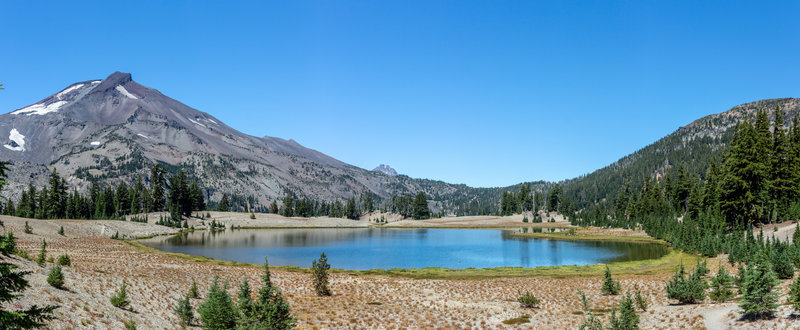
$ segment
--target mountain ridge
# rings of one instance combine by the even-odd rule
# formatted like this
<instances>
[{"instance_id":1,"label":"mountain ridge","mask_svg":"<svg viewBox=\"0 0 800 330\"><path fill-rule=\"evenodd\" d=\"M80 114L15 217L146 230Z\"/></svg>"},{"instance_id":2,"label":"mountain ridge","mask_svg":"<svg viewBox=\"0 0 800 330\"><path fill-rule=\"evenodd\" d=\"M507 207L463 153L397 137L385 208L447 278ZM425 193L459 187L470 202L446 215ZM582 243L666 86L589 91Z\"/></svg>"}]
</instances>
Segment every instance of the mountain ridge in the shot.
<instances>
[{"instance_id":1,"label":"mountain ridge","mask_svg":"<svg viewBox=\"0 0 800 330\"><path fill-rule=\"evenodd\" d=\"M379 201L389 199L394 195L426 193L434 210L455 210L457 205L469 204L476 195L499 195L498 189L469 187L435 180L415 179L404 176L389 176L347 164L316 150L304 147L294 140L267 136L257 137L239 132L208 113L200 111L168 97L157 90L137 83L129 73L114 72L104 80L89 80L72 84L34 104L0 115L0 138L5 139L6 148L0 148L0 158L13 161L9 188L3 191L5 196L16 198L29 182L44 187L48 171L54 169L66 177L68 184L80 190L85 189L90 181L105 180L131 183L137 175L147 178L150 166L159 162L173 171L183 167L190 177L201 181L207 200L219 200L223 194L238 195L252 205L265 206L289 193L299 198L330 201L371 194Z\"/></svg>"}]
</instances>

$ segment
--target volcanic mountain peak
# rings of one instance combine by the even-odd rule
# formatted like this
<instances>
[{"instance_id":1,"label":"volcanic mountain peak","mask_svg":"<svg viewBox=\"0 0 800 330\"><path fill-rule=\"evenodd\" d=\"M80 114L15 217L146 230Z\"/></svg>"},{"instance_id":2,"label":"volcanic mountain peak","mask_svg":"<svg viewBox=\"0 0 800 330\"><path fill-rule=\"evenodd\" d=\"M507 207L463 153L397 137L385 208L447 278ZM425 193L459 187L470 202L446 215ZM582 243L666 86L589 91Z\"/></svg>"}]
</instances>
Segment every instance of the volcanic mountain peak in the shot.
<instances>
[{"instance_id":1,"label":"volcanic mountain peak","mask_svg":"<svg viewBox=\"0 0 800 330\"><path fill-rule=\"evenodd\" d=\"M397 176L398 174L391 166L383 164L380 164L380 165L373 169L373 171L379 172L390 176Z\"/></svg>"}]
</instances>

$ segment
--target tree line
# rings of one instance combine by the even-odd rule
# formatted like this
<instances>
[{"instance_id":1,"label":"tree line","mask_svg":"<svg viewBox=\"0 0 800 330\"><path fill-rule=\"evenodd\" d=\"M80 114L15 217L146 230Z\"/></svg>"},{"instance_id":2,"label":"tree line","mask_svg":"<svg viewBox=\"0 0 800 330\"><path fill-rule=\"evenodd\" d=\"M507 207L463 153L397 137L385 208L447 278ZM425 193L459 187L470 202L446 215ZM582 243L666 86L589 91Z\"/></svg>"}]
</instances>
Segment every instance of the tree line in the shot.
<instances>
[{"instance_id":1,"label":"tree line","mask_svg":"<svg viewBox=\"0 0 800 330\"><path fill-rule=\"evenodd\" d=\"M165 168L157 164L151 170L151 174L146 183L140 175L130 186L125 181L115 186L110 184L103 185L93 180L86 194L82 194L75 188L68 192L66 180L54 169L50 175L48 186L38 189L31 183L23 192L17 204L10 200L3 207L3 214L28 218L47 219L69 218L74 219L124 219L125 215L153 212L169 211L172 219L181 219L181 216L191 216L192 212L206 209L203 193L196 181L190 180L182 170L167 178Z\"/></svg>"}]
</instances>

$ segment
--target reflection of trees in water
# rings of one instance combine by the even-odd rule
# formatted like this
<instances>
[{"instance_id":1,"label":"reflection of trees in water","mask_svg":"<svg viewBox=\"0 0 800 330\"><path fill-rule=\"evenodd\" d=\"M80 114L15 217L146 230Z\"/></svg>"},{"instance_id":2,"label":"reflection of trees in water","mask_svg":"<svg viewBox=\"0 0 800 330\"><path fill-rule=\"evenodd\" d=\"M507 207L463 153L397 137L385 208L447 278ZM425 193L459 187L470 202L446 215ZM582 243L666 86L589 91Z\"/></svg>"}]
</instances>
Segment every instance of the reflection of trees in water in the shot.
<instances>
[{"instance_id":1,"label":"reflection of trees in water","mask_svg":"<svg viewBox=\"0 0 800 330\"><path fill-rule=\"evenodd\" d=\"M668 247L660 244L648 243L637 243L617 241L569 241L563 240L547 239L550 251L554 251L552 260L553 264L560 264L560 260L558 250L566 245L573 245L584 247L609 250L620 256L611 258L599 261L603 263L640 260L659 258L668 253ZM543 238L538 238L518 236L515 231L505 230L501 234L502 240L527 241L532 241L543 240ZM524 244L519 248L523 251Z\"/></svg>"},{"instance_id":2,"label":"reflection of trees in water","mask_svg":"<svg viewBox=\"0 0 800 330\"><path fill-rule=\"evenodd\" d=\"M339 242L344 242L367 239L372 240L397 239L405 239L412 238L421 241L428 239L428 229L398 229L366 228L342 228L332 229L328 228L312 229L306 228L302 229L253 229L209 232L203 231L198 231L191 233L184 233L165 239L164 243L171 245L188 246L240 247L253 246L262 246L299 247L331 244Z\"/></svg>"}]
</instances>

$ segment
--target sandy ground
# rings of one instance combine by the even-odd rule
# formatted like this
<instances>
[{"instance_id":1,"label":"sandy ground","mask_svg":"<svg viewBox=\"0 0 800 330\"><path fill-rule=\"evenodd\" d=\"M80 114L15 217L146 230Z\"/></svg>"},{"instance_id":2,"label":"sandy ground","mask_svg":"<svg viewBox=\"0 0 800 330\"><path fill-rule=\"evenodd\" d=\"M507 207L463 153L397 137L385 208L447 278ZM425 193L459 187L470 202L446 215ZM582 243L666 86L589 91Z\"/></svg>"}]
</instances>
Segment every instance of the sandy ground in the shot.
<instances>
[{"instance_id":1,"label":"sandy ground","mask_svg":"<svg viewBox=\"0 0 800 330\"><path fill-rule=\"evenodd\" d=\"M93 329L122 328L123 321L134 320L140 329L180 328L172 309L177 301L190 287L192 279L198 280L202 298L215 274L232 284L229 291L234 294L236 282L245 277L249 278L254 291L261 285L258 279L262 270L256 267L232 266L187 261L161 253L140 251L126 242L107 238L114 232L130 237L169 233L171 229L156 225L114 221L28 220L33 229L33 234L23 234L24 218L0 217L6 228L19 237L18 246L33 256L37 255L42 238L48 241L48 257L68 253L74 264L64 268L67 290L59 290L46 285L46 277L52 263L41 267L30 261L14 257L12 262L34 273L28 276L31 286L15 305L58 304L57 317L47 326L54 329L83 328ZM583 290L591 299L590 304L606 323L609 315L605 310L616 305L621 296L601 296L600 291L601 277L566 278L501 278L482 280L419 280L393 277L340 274L331 274L332 297L315 297L307 273L272 270L273 282L282 289L301 328L481 328L576 329L583 320L577 289ZM713 329L738 328L800 328L800 323L789 320L789 306L781 306L778 317L766 321L750 322L737 320L738 308L735 303L676 306L665 298L664 284L671 274L618 276L624 291L638 284L649 301L650 310L640 313L642 329L708 328ZM322 226L339 223L344 219L259 219L253 223L287 226L312 223ZM505 223L513 220L508 218L470 217L471 218L429 220L439 225L444 221L456 226ZM132 310L122 310L111 306L108 300L123 280L127 281ZM518 290L533 292L542 302L538 309L524 309L516 301ZM530 323L513 326L501 324L503 320L518 317L525 314L531 315ZM242 221L241 216L211 213L223 222ZM708 261L713 271L724 257ZM788 290L788 280L780 287L782 300ZM56 233L62 224L66 233L65 238ZM354 224L367 225L369 220L353 221ZM201 300L193 300L195 307Z\"/></svg>"}]
</instances>

